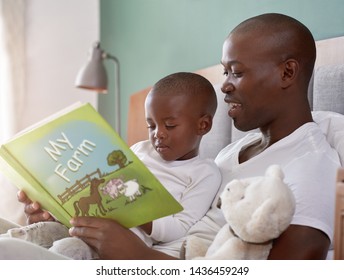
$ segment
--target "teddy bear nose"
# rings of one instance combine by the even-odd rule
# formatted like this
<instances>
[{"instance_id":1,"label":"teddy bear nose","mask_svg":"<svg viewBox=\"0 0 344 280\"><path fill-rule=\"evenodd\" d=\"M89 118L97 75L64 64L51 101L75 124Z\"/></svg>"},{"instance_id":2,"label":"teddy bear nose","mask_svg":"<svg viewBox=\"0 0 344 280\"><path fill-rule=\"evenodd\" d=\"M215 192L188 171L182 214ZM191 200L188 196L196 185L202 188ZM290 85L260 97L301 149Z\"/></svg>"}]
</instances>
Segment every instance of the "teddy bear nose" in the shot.
<instances>
[{"instance_id":1,"label":"teddy bear nose","mask_svg":"<svg viewBox=\"0 0 344 280\"><path fill-rule=\"evenodd\" d=\"M221 199L219 196L217 204L217 208L221 208Z\"/></svg>"}]
</instances>

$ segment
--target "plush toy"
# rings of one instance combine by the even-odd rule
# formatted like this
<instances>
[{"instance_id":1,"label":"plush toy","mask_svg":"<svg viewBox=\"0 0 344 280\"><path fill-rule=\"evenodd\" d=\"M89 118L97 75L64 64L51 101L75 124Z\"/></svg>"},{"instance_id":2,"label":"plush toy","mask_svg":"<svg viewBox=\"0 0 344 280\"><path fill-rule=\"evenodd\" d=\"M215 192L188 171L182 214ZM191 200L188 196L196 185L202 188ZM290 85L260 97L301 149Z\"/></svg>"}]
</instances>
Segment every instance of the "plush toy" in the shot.
<instances>
[{"instance_id":1,"label":"plush toy","mask_svg":"<svg viewBox=\"0 0 344 280\"><path fill-rule=\"evenodd\" d=\"M83 241L80 239L76 237L69 237L58 240L57 240L53 243L52 247L49 248L50 251L61 254L75 260L86 260L97 259L99 258L97 253L89 246Z\"/></svg>"},{"instance_id":2,"label":"plush toy","mask_svg":"<svg viewBox=\"0 0 344 280\"><path fill-rule=\"evenodd\" d=\"M267 258L272 247L272 240L278 237L289 225L292 219L295 209L295 200L290 188L283 182L284 176L282 171L278 165L272 165L267 170L265 176L234 180L227 184L220 196L221 202L221 209L227 222L218 233L208 249L202 239L192 235L187 237L184 250L186 259L231 259L235 260L248 259L255 260Z\"/></svg>"},{"instance_id":3,"label":"plush toy","mask_svg":"<svg viewBox=\"0 0 344 280\"><path fill-rule=\"evenodd\" d=\"M40 222L32 224L26 226L10 228L6 233L0 234L0 238L16 238L30 242L46 248L51 251L57 253L61 254L72 259L82 260L89 259L97 259L98 257L97 253L83 241L81 239L74 237L70 237L67 227L57 222Z\"/></svg>"},{"instance_id":4,"label":"plush toy","mask_svg":"<svg viewBox=\"0 0 344 280\"><path fill-rule=\"evenodd\" d=\"M32 224L26 226L10 228L7 232L0 235L0 238L16 238L30 242L36 244L45 248L50 248L53 244L53 242L59 239L70 236L69 235L67 227L59 223L55 222L40 222Z\"/></svg>"}]
</instances>

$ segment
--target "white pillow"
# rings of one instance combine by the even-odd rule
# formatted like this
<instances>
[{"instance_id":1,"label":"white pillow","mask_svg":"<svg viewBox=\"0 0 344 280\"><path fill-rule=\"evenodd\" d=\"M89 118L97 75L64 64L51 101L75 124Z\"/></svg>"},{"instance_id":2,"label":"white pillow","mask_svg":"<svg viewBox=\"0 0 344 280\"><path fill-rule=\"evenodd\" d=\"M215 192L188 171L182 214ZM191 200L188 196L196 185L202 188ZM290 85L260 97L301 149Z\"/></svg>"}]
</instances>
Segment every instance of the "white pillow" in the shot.
<instances>
[{"instance_id":1,"label":"white pillow","mask_svg":"<svg viewBox=\"0 0 344 280\"><path fill-rule=\"evenodd\" d=\"M219 152L221 150L231 142L231 131L232 123L231 125L232 120L228 115L228 105L224 101L224 95L221 90L221 85L219 84L213 85L217 95L217 101L218 105L213 121L213 125L211 131L204 136L201 142L200 149L200 156L205 157L215 158Z\"/></svg>"},{"instance_id":2,"label":"white pillow","mask_svg":"<svg viewBox=\"0 0 344 280\"><path fill-rule=\"evenodd\" d=\"M344 115L338 113L327 111L313 111L312 113L313 119L320 127L326 136L327 140L334 149L338 152L342 166L344 166Z\"/></svg>"}]
</instances>

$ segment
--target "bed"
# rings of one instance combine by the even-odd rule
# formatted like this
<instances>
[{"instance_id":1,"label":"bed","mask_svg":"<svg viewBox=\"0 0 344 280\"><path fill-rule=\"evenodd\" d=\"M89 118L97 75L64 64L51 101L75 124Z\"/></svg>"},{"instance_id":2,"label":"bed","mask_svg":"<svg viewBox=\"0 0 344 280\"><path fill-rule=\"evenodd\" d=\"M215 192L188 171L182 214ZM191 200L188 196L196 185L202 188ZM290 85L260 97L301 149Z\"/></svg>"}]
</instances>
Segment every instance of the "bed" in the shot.
<instances>
[{"instance_id":1,"label":"bed","mask_svg":"<svg viewBox=\"0 0 344 280\"><path fill-rule=\"evenodd\" d=\"M317 50L317 56L315 68L308 92L309 99L313 112L313 117L322 127L327 136L329 142L340 154L342 166L344 162L344 36L318 41L316 42ZM235 129L227 115L227 106L223 101L223 95L220 89L223 78L222 74L223 68L220 64L196 71L194 71L210 80L217 92L218 100L218 109L215 116L212 131L203 138L200 149L200 154L204 156L214 158L219 151L225 146L241 137L243 133ZM129 108L127 138L127 143L131 145L137 142L148 138L144 114L144 100L151 87L148 87L131 94ZM337 186L336 209L335 246L334 259L344 259L344 169L338 170Z\"/></svg>"}]
</instances>

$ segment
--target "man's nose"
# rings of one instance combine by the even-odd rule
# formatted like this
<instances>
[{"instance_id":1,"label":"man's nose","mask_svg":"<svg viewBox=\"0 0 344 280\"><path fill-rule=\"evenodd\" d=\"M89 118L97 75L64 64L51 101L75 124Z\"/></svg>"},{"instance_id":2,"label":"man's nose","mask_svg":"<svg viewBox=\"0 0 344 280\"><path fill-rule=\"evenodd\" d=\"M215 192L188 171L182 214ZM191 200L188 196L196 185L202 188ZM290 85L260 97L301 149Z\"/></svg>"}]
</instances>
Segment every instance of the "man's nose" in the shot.
<instances>
[{"instance_id":1,"label":"man's nose","mask_svg":"<svg viewBox=\"0 0 344 280\"><path fill-rule=\"evenodd\" d=\"M230 82L224 82L221 88L221 91L226 94L226 93L230 93L230 92L234 91L234 85Z\"/></svg>"}]
</instances>

